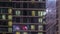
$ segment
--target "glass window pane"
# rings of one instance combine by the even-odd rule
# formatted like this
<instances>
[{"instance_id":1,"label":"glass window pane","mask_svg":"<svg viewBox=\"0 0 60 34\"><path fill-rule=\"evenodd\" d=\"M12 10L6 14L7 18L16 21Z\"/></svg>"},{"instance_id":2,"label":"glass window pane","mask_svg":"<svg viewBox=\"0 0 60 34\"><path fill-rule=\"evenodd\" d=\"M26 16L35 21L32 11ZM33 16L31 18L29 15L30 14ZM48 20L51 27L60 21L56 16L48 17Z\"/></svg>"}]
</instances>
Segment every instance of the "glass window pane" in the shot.
<instances>
[{"instance_id":1,"label":"glass window pane","mask_svg":"<svg viewBox=\"0 0 60 34\"><path fill-rule=\"evenodd\" d=\"M39 31L43 31L43 25L38 25L38 29Z\"/></svg>"},{"instance_id":2,"label":"glass window pane","mask_svg":"<svg viewBox=\"0 0 60 34\"><path fill-rule=\"evenodd\" d=\"M44 34L41 32L37 33L40 34Z\"/></svg>"},{"instance_id":3,"label":"glass window pane","mask_svg":"<svg viewBox=\"0 0 60 34\"><path fill-rule=\"evenodd\" d=\"M16 34L20 34L20 32L16 32Z\"/></svg>"},{"instance_id":4,"label":"glass window pane","mask_svg":"<svg viewBox=\"0 0 60 34\"><path fill-rule=\"evenodd\" d=\"M42 23L43 19L44 18L38 18L38 22L41 23Z\"/></svg>"},{"instance_id":5,"label":"glass window pane","mask_svg":"<svg viewBox=\"0 0 60 34\"><path fill-rule=\"evenodd\" d=\"M7 28L3 27L0 27L0 32L8 32L8 28L6 27Z\"/></svg>"},{"instance_id":6,"label":"glass window pane","mask_svg":"<svg viewBox=\"0 0 60 34\"><path fill-rule=\"evenodd\" d=\"M44 11L38 11L38 16L45 16L46 14L46 12Z\"/></svg>"},{"instance_id":7,"label":"glass window pane","mask_svg":"<svg viewBox=\"0 0 60 34\"><path fill-rule=\"evenodd\" d=\"M31 30L35 30L35 25L31 25Z\"/></svg>"},{"instance_id":8,"label":"glass window pane","mask_svg":"<svg viewBox=\"0 0 60 34\"><path fill-rule=\"evenodd\" d=\"M8 26L12 26L12 21L8 21Z\"/></svg>"},{"instance_id":9,"label":"glass window pane","mask_svg":"<svg viewBox=\"0 0 60 34\"><path fill-rule=\"evenodd\" d=\"M35 16L35 11L32 11L32 16Z\"/></svg>"},{"instance_id":10,"label":"glass window pane","mask_svg":"<svg viewBox=\"0 0 60 34\"><path fill-rule=\"evenodd\" d=\"M2 15L2 19L6 20L4 19L6 19L6 15Z\"/></svg>"},{"instance_id":11,"label":"glass window pane","mask_svg":"<svg viewBox=\"0 0 60 34\"><path fill-rule=\"evenodd\" d=\"M11 20L12 20L12 15L8 15L8 19Z\"/></svg>"},{"instance_id":12,"label":"glass window pane","mask_svg":"<svg viewBox=\"0 0 60 34\"><path fill-rule=\"evenodd\" d=\"M18 16L19 16L21 12L18 10L14 12L16 13L15 14Z\"/></svg>"},{"instance_id":13,"label":"glass window pane","mask_svg":"<svg viewBox=\"0 0 60 34\"><path fill-rule=\"evenodd\" d=\"M16 19L16 23L20 23L20 17L19 17L17 18Z\"/></svg>"},{"instance_id":14,"label":"glass window pane","mask_svg":"<svg viewBox=\"0 0 60 34\"><path fill-rule=\"evenodd\" d=\"M29 34L27 32L23 32L23 34Z\"/></svg>"},{"instance_id":15,"label":"glass window pane","mask_svg":"<svg viewBox=\"0 0 60 34\"><path fill-rule=\"evenodd\" d=\"M8 13L11 14L12 13L12 9L8 9Z\"/></svg>"},{"instance_id":16,"label":"glass window pane","mask_svg":"<svg viewBox=\"0 0 60 34\"><path fill-rule=\"evenodd\" d=\"M39 32L31 32L31 34L37 34Z\"/></svg>"},{"instance_id":17,"label":"glass window pane","mask_svg":"<svg viewBox=\"0 0 60 34\"><path fill-rule=\"evenodd\" d=\"M12 28L8 28L8 32L12 32Z\"/></svg>"},{"instance_id":18,"label":"glass window pane","mask_svg":"<svg viewBox=\"0 0 60 34\"><path fill-rule=\"evenodd\" d=\"M2 15L0 13L0 19L2 19Z\"/></svg>"},{"instance_id":19,"label":"glass window pane","mask_svg":"<svg viewBox=\"0 0 60 34\"><path fill-rule=\"evenodd\" d=\"M8 25L7 21L4 21L0 20L0 25L4 25L4 26Z\"/></svg>"}]
</instances>

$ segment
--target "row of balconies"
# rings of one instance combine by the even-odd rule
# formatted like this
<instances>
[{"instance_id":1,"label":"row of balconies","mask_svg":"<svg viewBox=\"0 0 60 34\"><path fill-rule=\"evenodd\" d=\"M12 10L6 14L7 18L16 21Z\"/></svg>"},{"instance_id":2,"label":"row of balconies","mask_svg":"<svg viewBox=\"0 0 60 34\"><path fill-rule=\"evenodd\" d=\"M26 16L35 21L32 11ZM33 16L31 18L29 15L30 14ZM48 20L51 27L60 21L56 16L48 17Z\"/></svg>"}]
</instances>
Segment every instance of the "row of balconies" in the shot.
<instances>
[{"instance_id":1,"label":"row of balconies","mask_svg":"<svg viewBox=\"0 0 60 34\"><path fill-rule=\"evenodd\" d=\"M46 33L45 28L45 26L43 26L46 24L45 22L45 20L44 23L45 23L45 24L43 24L42 25L43 21L42 17L43 18L46 18L44 16L46 15L42 14L45 12L45 1L44 0L40 3L39 1L41 0L37 1L34 1L37 3L35 4L36 3L32 4L31 3L35 2L33 1L29 1L23 0L25 1L19 0L11 0L13 1L10 0L6 1L8 0L4 1L6 0L0 0L0 12L1 10L0 14L1 18L0 20L1 24L0 22L0 28L1 30L0 33L3 34L7 33L5 34L9 33L13 34L11 33L16 34L45 34ZM6 9L4 9L5 6ZM37 14L36 16L36 11L37 13ZM10 1L12 2L7 2ZM12 9L7 9L10 8ZM35 11L32 10L37 10ZM3 7L3 11L2 9ZM15 3L16 2L18 3ZM20 2L22 3L19 3ZM39 4L38 5L38 3L39 3ZM24 5L24 6L23 7L23 5ZM39 6L40 5L42 6ZM41 10L41 8L42 8L42 9ZM43 8L44 8L44 9L43 10ZM39 10L39 11L38 12L38 10ZM41 12L40 13L40 11L41 11ZM42 11L43 11L43 12L42 13ZM38 15L38 13L39 13L39 14ZM42 15L39 15L40 14ZM38 19L39 18L41 19ZM35 21L34 22L34 20L35 20ZM41 30L40 31L40 29L41 29Z\"/></svg>"}]
</instances>

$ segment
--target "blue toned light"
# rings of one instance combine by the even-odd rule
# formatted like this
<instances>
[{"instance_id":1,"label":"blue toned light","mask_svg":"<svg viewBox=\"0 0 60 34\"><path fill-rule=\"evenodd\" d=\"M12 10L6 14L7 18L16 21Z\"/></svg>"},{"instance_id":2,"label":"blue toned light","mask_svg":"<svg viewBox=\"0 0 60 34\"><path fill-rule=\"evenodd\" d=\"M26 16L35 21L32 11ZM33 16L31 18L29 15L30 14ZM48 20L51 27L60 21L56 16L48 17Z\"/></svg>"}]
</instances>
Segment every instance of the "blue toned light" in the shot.
<instances>
[{"instance_id":1,"label":"blue toned light","mask_svg":"<svg viewBox=\"0 0 60 34\"><path fill-rule=\"evenodd\" d=\"M20 27L16 25L13 25L13 31L19 31L20 29Z\"/></svg>"}]
</instances>

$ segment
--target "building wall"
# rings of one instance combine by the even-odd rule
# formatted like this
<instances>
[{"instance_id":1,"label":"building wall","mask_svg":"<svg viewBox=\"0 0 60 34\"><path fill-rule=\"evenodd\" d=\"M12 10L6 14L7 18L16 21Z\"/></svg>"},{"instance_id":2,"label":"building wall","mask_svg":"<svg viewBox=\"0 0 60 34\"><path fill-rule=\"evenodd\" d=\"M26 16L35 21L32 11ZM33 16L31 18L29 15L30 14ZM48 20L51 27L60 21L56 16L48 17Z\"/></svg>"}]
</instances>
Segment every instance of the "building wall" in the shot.
<instances>
[{"instance_id":1,"label":"building wall","mask_svg":"<svg viewBox=\"0 0 60 34\"><path fill-rule=\"evenodd\" d=\"M46 8L47 14L46 18L47 17L46 19L47 23L47 28L46 26L47 30L46 34L55 34L56 28L55 30L56 25L55 27L56 23L56 0L46 0L46 6L47 10Z\"/></svg>"},{"instance_id":2,"label":"building wall","mask_svg":"<svg viewBox=\"0 0 60 34\"><path fill-rule=\"evenodd\" d=\"M57 17L58 23L58 34L60 34L60 0L57 0L57 6L56 4L57 8L57 12L58 18Z\"/></svg>"}]
</instances>

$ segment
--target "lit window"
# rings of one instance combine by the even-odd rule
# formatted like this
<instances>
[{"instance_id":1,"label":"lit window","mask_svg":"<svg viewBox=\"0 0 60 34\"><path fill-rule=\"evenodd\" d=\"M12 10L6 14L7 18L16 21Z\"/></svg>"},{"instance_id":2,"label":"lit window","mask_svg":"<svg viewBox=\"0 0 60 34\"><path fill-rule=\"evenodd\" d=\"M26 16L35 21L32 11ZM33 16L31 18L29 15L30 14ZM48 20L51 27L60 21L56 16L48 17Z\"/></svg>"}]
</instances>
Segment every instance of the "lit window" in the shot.
<instances>
[{"instance_id":1,"label":"lit window","mask_svg":"<svg viewBox=\"0 0 60 34\"><path fill-rule=\"evenodd\" d=\"M35 11L32 11L32 16L35 16Z\"/></svg>"},{"instance_id":2,"label":"lit window","mask_svg":"<svg viewBox=\"0 0 60 34\"><path fill-rule=\"evenodd\" d=\"M12 21L8 21L8 26L12 26Z\"/></svg>"},{"instance_id":3,"label":"lit window","mask_svg":"<svg viewBox=\"0 0 60 34\"><path fill-rule=\"evenodd\" d=\"M31 30L35 30L35 25L31 25Z\"/></svg>"},{"instance_id":4,"label":"lit window","mask_svg":"<svg viewBox=\"0 0 60 34\"><path fill-rule=\"evenodd\" d=\"M15 13L16 15L20 15L20 11L18 9Z\"/></svg>"},{"instance_id":5,"label":"lit window","mask_svg":"<svg viewBox=\"0 0 60 34\"><path fill-rule=\"evenodd\" d=\"M16 34L20 34L20 32L16 32Z\"/></svg>"},{"instance_id":6,"label":"lit window","mask_svg":"<svg viewBox=\"0 0 60 34\"><path fill-rule=\"evenodd\" d=\"M11 14L12 13L12 9L8 9L8 13Z\"/></svg>"},{"instance_id":7,"label":"lit window","mask_svg":"<svg viewBox=\"0 0 60 34\"><path fill-rule=\"evenodd\" d=\"M29 28L26 26L22 26L23 31L24 30L27 30Z\"/></svg>"},{"instance_id":8,"label":"lit window","mask_svg":"<svg viewBox=\"0 0 60 34\"><path fill-rule=\"evenodd\" d=\"M46 15L46 12L44 11L38 11L38 16L42 16Z\"/></svg>"},{"instance_id":9,"label":"lit window","mask_svg":"<svg viewBox=\"0 0 60 34\"><path fill-rule=\"evenodd\" d=\"M43 26L42 25L38 25L38 30L43 31Z\"/></svg>"},{"instance_id":10,"label":"lit window","mask_svg":"<svg viewBox=\"0 0 60 34\"><path fill-rule=\"evenodd\" d=\"M6 16L4 15L2 15L2 19L6 19Z\"/></svg>"},{"instance_id":11,"label":"lit window","mask_svg":"<svg viewBox=\"0 0 60 34\"><path fill-rule=\"evenodd\" d=\"M40 34L44 34L41 32L37 33Z\"/></svg>"},{"instance_id":12,"label":"lit window","mask_svg":"<svg viewBox=\"0 0 60 34\"><path fill-rule=\"evenodd\" d=\"M15 31L19 31L20 29L20 27L16 25L13 25L13 33Z\"/></svg>"},{"instance_id":13,"label":"lit window","mask_svg":"<svg viewBox=\"0 0 60 34\"><path fill-rule=\"evenodd\" d=\"M41 23L42 23L43 19L44 18L38 18L38 22Z\"/></svg>"},{"instance_id":14,"label":"lit window","mask_svg":"<svg viewBox=\"0 0 60 34\"><path fill-rule=\"evenodd\" d=\"M12 32L12 28L8 28L8 32Z\"/></svg>"},{"instance_id":15,"label":"lit window","mask_svg":"<svg viewBox=\"0 0 60 34\"><path fill-rule=\"evenodd\" d=\"M8 15L8 19L11 20L12 20L12 15Z\"/></svg>"},{"instance_id":16,"label":"lit window","mask_svg":"<svg viewBox=\"0 0 60 34\"><path fill-rule=\"evenodd\" d=\"M27 32L23 32L23 34L29 34Z\"/></svg>"}]
</instances>

